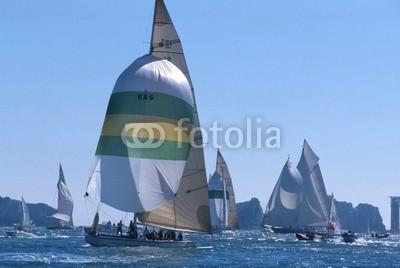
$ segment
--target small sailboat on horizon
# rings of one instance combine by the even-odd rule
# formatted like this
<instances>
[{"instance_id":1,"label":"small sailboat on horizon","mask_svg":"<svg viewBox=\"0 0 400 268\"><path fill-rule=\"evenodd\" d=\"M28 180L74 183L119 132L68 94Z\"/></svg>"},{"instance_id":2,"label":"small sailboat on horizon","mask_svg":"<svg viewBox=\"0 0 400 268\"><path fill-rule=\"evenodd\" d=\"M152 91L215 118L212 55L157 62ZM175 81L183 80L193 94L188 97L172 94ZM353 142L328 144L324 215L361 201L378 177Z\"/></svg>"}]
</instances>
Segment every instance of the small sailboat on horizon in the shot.
<instances>
[{"instance_id":1,"label":"small sailboat on horizon","mask_svg":"<svg viewBox=\"0 0 400 268\"><path fill-rule=\"evenodd\" d=\"M26 203L23 197L21 197L21 210L22 214L21 215L21 219L19 225L14 229L16 230L9 231L5 231L6 235L10 237L35 237L37 236L27 231L27 227L31 226L32 225L32 221L30 219L29 211Z\"/></svg>"},{"instance_id":2,"label":"small sailboat on horizon","mask_svg":"<svg viewBox=\"0 0 400 268\"><path fill-rule=\"evenodd\" d=\"M170 230L209 233L211 229L203 148L203 142L196 105L194 92L180 40L163 1L156 0L150 49L150 53L137 59L118 77L111 95L102 131L97 148L93 167L86 191L85 197L95 199L117 210L129 213L135 213L135 217L141 224ZM191 241L159 240L151 240L140 236L112 235L97 232L96 227L99 220L98 208L92 230L85 235L85 241L93 246L118 246L191 247L195 244ZM194 135L189 135L190 129L195 129ZM144 128L151 131L140 131ZM182 134L177 136L177 130ZM150 137L150 132L155 135Z\"/></svg>"}]
</instances>

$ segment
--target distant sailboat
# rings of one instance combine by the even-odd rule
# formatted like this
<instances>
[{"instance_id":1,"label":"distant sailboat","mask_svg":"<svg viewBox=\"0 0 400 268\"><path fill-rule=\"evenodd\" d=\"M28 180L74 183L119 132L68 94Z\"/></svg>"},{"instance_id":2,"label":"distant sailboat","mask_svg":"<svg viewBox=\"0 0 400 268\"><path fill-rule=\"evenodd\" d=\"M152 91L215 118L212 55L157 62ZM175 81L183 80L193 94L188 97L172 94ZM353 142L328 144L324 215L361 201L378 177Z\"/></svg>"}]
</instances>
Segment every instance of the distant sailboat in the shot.
<instances>
[{"instance_id":1,"label":"distant sailboat","mask_svg":"<svg viewBox=\"0 0 400 268\"><path fill-rule=\"evenodd\" d=\"M100 202L122 211L134 213L142 224L181 231L210 232L210 219L207 194L207 187L201 131L196 131L194 135L189 135L190 130L199 127L199 122L192 83L188 71L180 40L163 1L156 0L150 54L137 59L119 76L110 99L101 135L96 152L94 167L86 191L86 196L100 200ZM193 246L191 241L180 241L136 239L125 236L108 235L90 232L85 237L86 242L94 246L134 246L180 247ZM150 136L149 131L139 132L143 129L153 129L154 136ZM193 146L194 143L201 146Z\"/></svg>"},{"instance_id":2,"label":"distant sailboat","mask_svg":"<svg viewBox=\"0 0 400 268\"><path fill-rule=\"evenodd\" d=\"M235 197L232 181L227 165L219 150L218 149L217 156L216 171L211 177L209 181L208 189L209 193L209 199L210 211L212 230L213 233L226 232L229 230L232 230L236 228L237 220L237 215Z\"/></svg>"},{"instance_id":3,"label":"distant sailboat","mask_svg":"<svg viewBox=\"0 0 400 268\"><path fill-rule=\"evenodd\" d=\"M22 215L23 215L21 219L20 225L22 229L26 227L31 225L32 221L31 222L29 211L26 203L23 197L21 197L21 199Z\"/></svg>"},{"instance_id":4,"label":"distant sailboat","mask_svg":"<svg viewBox=\"0 0 400 268\"><path fill-rule=\"evenodd\" d=\"M73 214L73 201L72 196L70 192L67 187L64 175L61 164L60 163L59 170L59 180L57 184L58 194L58 208L56 213L51 216L56 219L56 224L53 226L48 226L47 229L67 229L72 227L73 225L72 212Z\"/></svg>"},{"instance_id":5,"label":"distant sailboat","mask_svg":"<svg viewBox=\"0 0 400 268\"><path fill-rule=\"evenodd\" d=\"M342 233L341 226L338 214L336 210L335 201L333 193L332 192L331 198L330 211L329 215L329 219L327 229L327 233L328 237L332 237L336 235L340 235Z\"/></svg>"},{"instance_id":6,"label":"distant sailboat","mask_svg":"<svg viewBox=\"0 0 400 268\"><path fill-rule=\"evenodd\" d=\"M279 233L296 233L306 231L310 229L321 228L328 226L328 203L328 198L318 162L319 159L312 150L305 139L302 152L302 154L299 162L296 168L288 159L285 165L271 195L264 214L263 225Z\"/></svg>"},{"instance_id":7,"label":"distant sailboat","mask_svg":"<svg viewBox=\"0 0 400 268\"><path fill-rule=\"evenodd\" d=\"M35 237L35 235L31 233L26 230L27 227L31 226L31 222L28 208L26 203L23 197L21 197L21 207L22 212L20 221L19 225L15 230L11 231L5 231L7 235L7 236L14 237Z\"/></svg>"}]
</instances>

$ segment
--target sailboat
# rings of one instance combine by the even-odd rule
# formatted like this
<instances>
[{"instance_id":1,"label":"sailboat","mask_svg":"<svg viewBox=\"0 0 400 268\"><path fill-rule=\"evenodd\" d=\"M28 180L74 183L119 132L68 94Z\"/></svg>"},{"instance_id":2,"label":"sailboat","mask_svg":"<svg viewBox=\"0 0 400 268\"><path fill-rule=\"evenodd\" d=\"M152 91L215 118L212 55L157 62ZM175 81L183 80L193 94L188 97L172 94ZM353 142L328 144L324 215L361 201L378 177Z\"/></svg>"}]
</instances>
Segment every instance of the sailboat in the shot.
<instances>
[{"instance_id":1,"label":"sailboat","mask_svg":"<svg viewBox=\"0 0 400 268\"><path fill-rule=\"evenodd\" d=\"M335 236L335 235L339 235L342 233L341 226L338 214L336 210L335 201L333 193L331 195L330 211L329 215L329 219L327 229L327 236L331 238Z\"/></svg>"},{"instance_id":2,"label":"sailboat","mask_svg":"<svg viewBox=\"0 0 400 268\"><path fill-rule=\"evenodd\" d=\"M121 211L135 213L135 218L145 225L162 228L181 231L209 233L211 229L202 138L192 82L189 74L180 40L165 5L162 0L156 0L150 48L150 53L135 60L118 78L111 95L85 196L91 198L97 199L102 203ZM85 235L85 241L94 246L134 246L183 247L195 245L190 241L152 240L90 232Z\"/></svg>"},{"instance_id":3,"label":"sailboat","mask_svg":"<svg viewBox=\"0 0 400 268\"><path fill-rule=\"evenodd\" d=\"M263 225L268 228L277 233L294 233L305 232L309 230L316 230L328 227L329 216L328 211L328 198L319 165L319 159L308 144L306 140L304 140L303 148L301 157L297 167L292 163L288 159L284 166L266 207L263 220Z\"/></svg>"},{"instance_id":4,"label":"sailboat","mask_svg":"<svg viewBox=\"0 0 400 268\"><path fill-rule=\"evenodd\" d=\"M23 197L21 199L21 205L22 211L20 223L18 227L14 230L10 231L5 231L7 235L7 236L14 237L35 237L37 236L31 233L26 230L26 227L31 226L31 222L28 208L26 203Z\"/></svg>"},{"instance_id":5,"label":"sailboat","mask_svg":"<svg viewBox=\"0 0 400 268\"><path fill-rule=\"evenodd\" d=\"M234 234L233 229L236 229L237 219L237 215L235 197L232 181L227 165L219 150L218 149L217 156L216 170L210 178L208 188L212 233Z\"/></svg>"},{"instance_id":6,"label":"sailboat","mask_svg":"<svg viewBox=\"0 0 400 268\"><path fill-rule=\"evenodd\" d=\"M71 193L67 187L63 171L61 164L60 163L59 170L59 179L57 184L58 194L58 208L56 213L51 216L55 219L55 224L52 226L48 226L47 229L70 229L73 225L72 212L73 214L73 201Z\"/></svg>"}]
</instances>

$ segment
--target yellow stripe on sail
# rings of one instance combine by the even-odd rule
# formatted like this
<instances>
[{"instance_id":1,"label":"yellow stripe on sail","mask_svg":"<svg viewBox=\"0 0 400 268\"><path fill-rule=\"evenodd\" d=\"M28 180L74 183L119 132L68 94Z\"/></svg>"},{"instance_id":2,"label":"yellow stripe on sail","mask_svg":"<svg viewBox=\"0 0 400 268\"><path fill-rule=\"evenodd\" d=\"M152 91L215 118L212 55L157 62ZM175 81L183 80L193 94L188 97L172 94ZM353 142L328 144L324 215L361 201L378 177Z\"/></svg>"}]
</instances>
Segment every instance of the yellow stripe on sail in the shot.
<instances>
[{"instance_id":1,"label":"yellow stripe on sail","mask_svg":"<svg viewBox=\"0 0 400 268\"><path fill-rule=\"evenodd\" d=\"M121 136L157 140L164 140L188 143L190 142L190 132L193 126L188 121L184 120L180 122L179 121L166 118L138 115L121 114L119 115L107 115L102 130L101 136Z\"/></svg>"}]
</instances>

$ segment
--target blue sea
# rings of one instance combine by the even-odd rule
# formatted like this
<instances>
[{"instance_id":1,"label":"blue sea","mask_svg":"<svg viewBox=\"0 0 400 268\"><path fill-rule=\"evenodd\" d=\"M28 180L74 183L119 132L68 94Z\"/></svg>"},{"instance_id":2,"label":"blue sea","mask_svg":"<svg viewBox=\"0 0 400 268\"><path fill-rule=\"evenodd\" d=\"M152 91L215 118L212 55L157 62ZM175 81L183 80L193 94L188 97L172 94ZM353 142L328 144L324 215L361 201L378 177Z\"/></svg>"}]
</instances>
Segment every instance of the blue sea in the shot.
<instances>
[{"instance_id":1,"label":"blue sea","mask_svg":"<svg viewBox=\"0 0 400 268\"><path fill-rule=\"evenodd\" d=\"M180 249L167 249L142 247L136 248L97 248L84 243L84 230L80 228L67 230L48 230L44 228L33 228L32 233L36 233L37 237L31 238L11 238L6 236L4 231L12 228L0 227L0 267L400 267L400 236L394 235L382 240L374 240L370 238L360 238L358 242L350 244L343 243L340 238L329 241L298 241L293 234L284 234L264 233L259 230L245 231L237 231L233 236L195 234L184 233L184 239L196 241L196 248Z\"/></svg>"}]
</instances>

